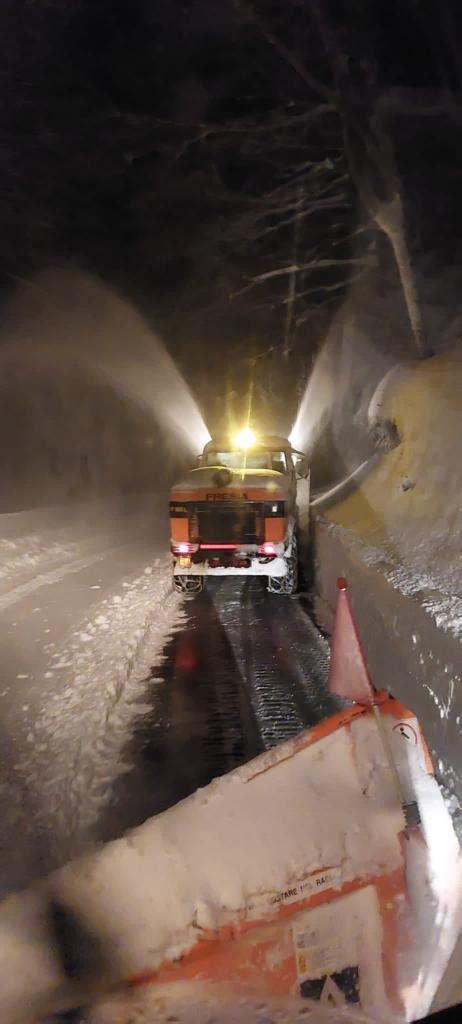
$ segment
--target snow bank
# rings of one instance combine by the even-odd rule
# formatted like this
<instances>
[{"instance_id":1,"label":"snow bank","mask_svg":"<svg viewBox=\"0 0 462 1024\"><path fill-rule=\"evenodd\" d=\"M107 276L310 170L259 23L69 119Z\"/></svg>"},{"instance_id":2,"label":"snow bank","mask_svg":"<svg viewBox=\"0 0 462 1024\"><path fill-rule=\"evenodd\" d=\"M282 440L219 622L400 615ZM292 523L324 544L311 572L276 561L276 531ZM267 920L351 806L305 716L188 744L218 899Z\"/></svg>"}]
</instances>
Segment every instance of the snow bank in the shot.
<instances>
[{"instance_id":1,"label":"snow bank","mask_svg":"<svg viewBox=\"0 0 462 1024\"><path fill-rule=\"evenodd\" d=\"M84 557L90 562L104 556L112 543L119 547L123 539L145 536L152 542L152 515L160 512L161 524L165 516L165 495L145 494L94 501L66 506L33 508L13 513L1 513L0 518L0 609L14 602L8 597L14 585L21 587L29 581L31 591L47 582L39 578L61 568L64 576L69 567L80 562Z\"/></svg>"},{"instance_id":2,"label":"snow bank","mask_svg":"<svg viewBox=\"0 0 462 1024\"><path fill-rule=\"evenodd\" d=\"M459 439L462 389L462 351L436 357L403 369L391 379L382 404L382 418L395 423L401 443L383 457L352 495L327 511L326 518L352 531L371 547L375 547L396 570L392 582L405 594L427 591L439 592L439 598L435 593L435 605L441 604L445 596L452 598L460 592L462 580L462 518L460 514L460 496L462 492L462 464L459 454ZM447 629L461 631L461 608L451 613L449 607L445 623ZM429 598L428 606L431 613L432 603Z\"/></svg>"},{"instance_id":3,"label":"snow bank","mask_svg":"<svg viewBox=\"0 0 462 1024\"><path fill-rule=\"evenodd\" d=\"M460 726L462 719L461 657L462 615L462 519L460 515L460 495L462 491L462 463L457 452L462 388L462 354L454 351L408 367L394 375L381 400L382 415L395 423L402 443L380 459L350 496L325 508L315 526L318 600L318 617L330 629L337 576L343 574L349 577L354 608L375 683L389 689L416 710L425 731L439 777L462 798L462 765L460 759Z\"/></svg>"},{"instance_id":4,"label":"snow bank","mask_svg":"<svg viewBox=\"0 0 462 1024\"><path fill-rule=\"evenodd\" d=\"M121 591L103 599L57 651L50 645L49 676L55 674L60 684L51 700L44 705L28 735L29 752L16 766L32 791L36 788L38 825L47 835L49 847L59 863L83 849L94 837L94 827L111 794L111 788L118 777L131 767L124 762L123 751L135 720L152 707L144 707L141 701L154 657L160 652L168 634L182 622L181 597L172 591L171 560L168 556L146 566L142 575L121 584ZM144 648L149 646L149 660L143 660Z\"/></svg>"}]
</instances>

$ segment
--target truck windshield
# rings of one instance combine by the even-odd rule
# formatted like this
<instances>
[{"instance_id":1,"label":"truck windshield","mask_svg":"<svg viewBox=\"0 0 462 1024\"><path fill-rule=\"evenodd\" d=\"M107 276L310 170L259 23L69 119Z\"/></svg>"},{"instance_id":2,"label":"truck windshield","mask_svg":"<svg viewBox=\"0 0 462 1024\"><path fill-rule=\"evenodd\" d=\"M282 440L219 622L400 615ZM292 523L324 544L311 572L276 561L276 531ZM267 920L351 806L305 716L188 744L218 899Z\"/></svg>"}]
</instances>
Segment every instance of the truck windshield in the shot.
<instances>
[{"instance_id":1,"label":"truck windshield","mask_svg":"<svg viewBox=\"0 0 462 1024\"><path fill-rule=\"evenodd\" d=\"M271 470L283 473L287 472L287 459L285 451L272 451L268 450L254 451L242 451L234 450L232 451L220 452L209 451L206 456L204 464L208 466L225 466L232 469L260 469Z\"/></svg>"}]
</instances>

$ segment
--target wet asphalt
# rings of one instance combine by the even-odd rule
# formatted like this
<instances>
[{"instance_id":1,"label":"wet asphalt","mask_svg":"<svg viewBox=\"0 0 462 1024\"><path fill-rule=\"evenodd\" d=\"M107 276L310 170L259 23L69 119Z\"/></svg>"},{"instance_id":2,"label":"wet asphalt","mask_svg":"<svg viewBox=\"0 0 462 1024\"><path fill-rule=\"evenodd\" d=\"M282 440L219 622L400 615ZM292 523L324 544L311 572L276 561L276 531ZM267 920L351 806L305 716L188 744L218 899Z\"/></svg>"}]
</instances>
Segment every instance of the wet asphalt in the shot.
<instances>
[{"instance_id":1,"label":"wet asphalt","mask_svg":"<svg viewBox=\"0 0 462 1024\"><path fill-rule=\"evenodd\" d=\"M107 840L157 814L223 774L333 713L340 705L326 690L329 646L312 621L309 607L303 597L289 598L268 594L262 579L231 580L227 577L208 581L202 593L185 599L186 624L166 643L161 664L151 670L142 700L143 710L122 755L128 770L115 783L109 805L99 828L99 838Z\"/></svg>"}]
</instances>

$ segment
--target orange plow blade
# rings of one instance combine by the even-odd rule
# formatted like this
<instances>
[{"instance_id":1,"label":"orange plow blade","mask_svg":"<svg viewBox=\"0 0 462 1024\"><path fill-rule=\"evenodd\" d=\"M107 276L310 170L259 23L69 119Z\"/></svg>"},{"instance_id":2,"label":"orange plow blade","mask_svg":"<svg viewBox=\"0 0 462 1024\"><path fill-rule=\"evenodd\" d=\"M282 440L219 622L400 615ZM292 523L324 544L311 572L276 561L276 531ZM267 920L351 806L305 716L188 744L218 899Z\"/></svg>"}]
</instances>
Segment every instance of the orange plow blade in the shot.
<instances>
[{"instance_id":1,"label":"orange plow blade","mask_svg":"<svg viewBox=\"0 0 462 1024\"><path fill-rule=\"evenodd\" d=\"M415 715L384 692L376 698L407 802L416 803L418 825L407 827L372 707L353 706L213 783L124 837L55 873L41 887L8 899L0 909L0 1017L4 1024L27 1019L26 1010L39 993L42 1016L116 986L124 986L108 1016L94 1019L129 1021L129 1006L141 998L183 1005L183 1020L204 997L239 1005L251 1001L303 1007L307 1000L359 1010L377 1019L412 1020L428 1012L457 937L460 882L459 848L451 821L430 768L428 753ZM49 906L57 907L82 936L92 936L95 961L87 977L71 978L50 944Z\"/></svg>"}]
</instances>

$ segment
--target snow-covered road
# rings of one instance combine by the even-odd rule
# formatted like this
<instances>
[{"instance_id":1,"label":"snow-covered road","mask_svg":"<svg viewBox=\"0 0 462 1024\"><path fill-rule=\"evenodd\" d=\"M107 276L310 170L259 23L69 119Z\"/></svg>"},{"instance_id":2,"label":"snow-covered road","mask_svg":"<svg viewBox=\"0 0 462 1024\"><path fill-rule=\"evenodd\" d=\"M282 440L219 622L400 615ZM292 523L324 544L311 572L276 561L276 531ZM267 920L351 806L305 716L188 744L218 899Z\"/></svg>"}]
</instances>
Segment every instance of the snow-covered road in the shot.
<instances>
[{"instance_id":1,"label":"snow-covered road","mask_svg":"<svg viewBox=\"0 0 462 1024\"><path fill-rule=\"evenodd\" d=\"M134 500L117 509L105 504L68 513L51 509L0 517L0 637L2 642L0 780L0 895L22 887L98 842L113 839L273 745L290 738L332 713L340 704L325 688L329 648L312 621L304 595L291 599L266 593L264 579L211 579L202 593L188 598L173 592L164 504L151 498L145 502Z\"/></svg>"},{"instance_id":2,"label":"snow-covered road","mask_svg":"<svg viewBox=\"0 0 462 1024\"><path fill-rule=\"evenodd\" d=\"M0 634L2 657L0 696L2 731L0 754L0 810L2 821L0 856L1 892L25 883L82 847L91 834L107 785L122 768L119 748L124 738L123 724L129 722L130 680L139 647L149 631L151 650L161 645L179 613L179 600L171 591L167 541L162 522L153 529L154 503L114 510L107 504L83 508L71 514L53 509L2 516L0 550Z\"/></svg>"},{"instance_id":3,"label":"snow-covered road","mask_svg":"<svg viewBox=\"0 0 462 1024\"><path fill-rule=\"evenodd\" d=\"M310 620L300 601L268 594L263 580L221 578L209 580L203 592L187 599L183 606L184 622L164 646L162 665L149 660L151 645L146 643L138 670L146 676L145 700L150 711L138 718L125 749L133 769L117 779L104 822L100 821L100 834L107 839L174 804L218 776L255 757L258 753L299 733L304 728L331 714L339 704L325 689L329 647Z\"/></svg>"},{"instance_id":4,"label":"snow-covered road","mask_svg":"<svg viewBox=\"0 0 462 1024\"><path fill-rule=\"evenodd\" d=\"M110 838L170 805L207 782L329 713L335 705L323 692L329 650L298 601L267 595L263 580L211 580L203 594L186 600L173 592L164 512L152 499L142 505L135 501L118 510L104 504L70 513L46 510L1 517L0 566L0 639L2 644L0 782L1 841L0 846L0 892L24 885L78 853L94 841Z\"/></svg>"}]
</instances>

